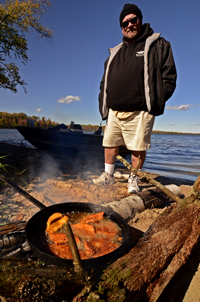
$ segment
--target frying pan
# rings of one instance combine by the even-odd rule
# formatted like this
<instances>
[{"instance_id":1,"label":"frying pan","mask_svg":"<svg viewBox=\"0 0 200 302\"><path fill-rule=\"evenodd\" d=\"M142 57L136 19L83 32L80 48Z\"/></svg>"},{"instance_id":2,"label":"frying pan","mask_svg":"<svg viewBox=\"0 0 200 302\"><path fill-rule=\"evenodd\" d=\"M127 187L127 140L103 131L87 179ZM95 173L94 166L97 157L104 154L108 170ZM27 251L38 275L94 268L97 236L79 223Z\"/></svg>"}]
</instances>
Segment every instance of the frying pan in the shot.
<instances>
[{"instance_id":1,"label":"frying pan","mask_svg":"<svg viewBox=\"0 0 200 302\"><path fill-rule=\"evenodd\" d=\"M46 224L48 219L53 213L58 212L62 213L73 212L85 212L92 213L105 212L104 216L114 222L120 227L122 234L123 242L122 240L122 245L112 252L102 256L96 258L80 260L84 269L93 269L106 264L112 262L121 257L130 250L133 246L134 242L134 238L131 229L121 215L115 212L111 209L103 206L90 203L73 202L61 203L46 207L36 199L20 188L13 183L2 175L0 175L0 179L7 183L41 209L38 213L37 213L27 222L25 231L27 240L31 248L34 253L34 257L37 257L41 260L50 265L54 265L63 266L71 268L73 267L73 260L59 258L59 257L52 255L47 252L47 247L44 246L45 238L45 234Z\"/></svg>"}]
</instances>

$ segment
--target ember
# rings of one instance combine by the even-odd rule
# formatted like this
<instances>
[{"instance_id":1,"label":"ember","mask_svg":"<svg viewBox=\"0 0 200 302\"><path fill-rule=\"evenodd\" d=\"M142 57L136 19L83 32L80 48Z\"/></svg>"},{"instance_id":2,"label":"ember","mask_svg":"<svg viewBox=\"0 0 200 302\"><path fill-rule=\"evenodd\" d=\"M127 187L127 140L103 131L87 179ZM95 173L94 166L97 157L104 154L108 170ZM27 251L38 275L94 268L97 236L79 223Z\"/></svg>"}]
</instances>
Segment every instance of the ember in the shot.
<instances>
[{"instance_id":1,"label":"ember","mask_svg":"<svg viewBox=\"0 0 200 302\"><path fill-rule=\"evenodd\" d=\"M115 223L108 219L104 217L104 212L93 214L85 213L67 213L75 239L79 252L81 259L89 259L99 257L109 253L117 249L122 243L121 230L119 226ZM48 231L46 228L46 238L50 252L54 255L61 258L66 259L73 259L70 247L68 243L68 239L65 232L65 223L60 228L53 233Z\"/></svg>"}]
</instances>

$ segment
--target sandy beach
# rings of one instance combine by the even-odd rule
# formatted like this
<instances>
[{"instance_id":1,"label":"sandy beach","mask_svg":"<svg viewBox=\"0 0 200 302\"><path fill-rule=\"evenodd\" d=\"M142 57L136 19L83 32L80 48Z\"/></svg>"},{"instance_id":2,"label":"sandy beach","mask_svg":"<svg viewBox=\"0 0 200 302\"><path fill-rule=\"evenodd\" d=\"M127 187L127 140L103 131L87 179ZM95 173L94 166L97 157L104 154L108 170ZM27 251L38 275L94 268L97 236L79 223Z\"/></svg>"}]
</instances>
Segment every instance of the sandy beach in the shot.
<instances>
[{"instance_id":1,"label":"sandy beach","mask_svg":"<svg viewBox=\"0 0 200 302\"><path fill-rule=\"evenodd\" d=\"M32 195L47 206L54 203L67 202L88 202L96 204L103 204L123 199L129 195L127 191L127 180L117 178L116 183L112 186L96 186L92 183L92 179L98 177L103 170L103 162L99 162L98 159L89 159L85 160L74 158L68 158L64 155L47 154L47 153L33 149L2 143L0 145L0 155L2 167L0 172L10 179L17 185ZM1 182L1 190L0 201L2 206L7 206L14 202L15 204L14 211L10 212L8 218L3 212L0 218L0 223L6 223L10 221L14 221L16 217L27 221L37 208L24 198L17 193L10 187ZM153 178L164 185L174 184L180 187L183 195L186 196L190 195L192 181L183 182L180 180L163 177L153 174L148 173ZM150 183L141 182L140 185L143 191L153 187ZM131 173L125 167L120 169L117 166L116 169L122 173L127 174ZM27 206L32 209L28 215L26 210ZM23 208L22 200L25 204L24 211Z\"/></svg>"},{"instance_id":2,"label":"sandy beach","mask_svg":"<svg viewBox=\"0 0 200 302\"><path fill-rule=\"evenodd\" d=\"M114 201L119 201L130 195L127 192L127 181L122 178L116 179L116 183L111 186L94 186L91 180L99 175L103 170L103 163L98 161L98 159L92 159L84 160L73 158L68 159L63 155L52 155L33 149L17 146L10 145L5 143L0 143L0 163L2 164L0 173L12 180L17 185L47 206L57 203L68 202L88 202L96 204L105 204ZM28 200L14 190L9 186L0 181L0 225L12 222L28 221L32 215L40 210ZM146 209L140 213L136 214L129 223L134 227L145 232L162 211L166 205L155 208ZM163 177L153 174L149 175L164 185L174 184L181 189L182 197L190 196L192 185L191 181L184 181ZM183 302L199 301L200 297L200 290L198 289L199 275L199 271L197 271L184 298ZM141 190L147 190L153 187L148 183L140 182ZM123 173L130 173L126 168L116 169Z\"/></svg>"}]
</instances>

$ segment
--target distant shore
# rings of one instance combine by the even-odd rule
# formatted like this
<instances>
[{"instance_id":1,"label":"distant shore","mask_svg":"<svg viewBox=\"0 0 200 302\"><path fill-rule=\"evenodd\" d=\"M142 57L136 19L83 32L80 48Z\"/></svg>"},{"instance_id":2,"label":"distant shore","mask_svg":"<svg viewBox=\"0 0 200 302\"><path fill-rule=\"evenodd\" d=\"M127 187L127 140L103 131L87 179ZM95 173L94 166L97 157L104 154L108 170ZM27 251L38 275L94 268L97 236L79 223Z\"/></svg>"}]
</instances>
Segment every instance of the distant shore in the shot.
<instances>
[{"instance_id":1,"label":"distant shore","mask_svg":"<svg viewBox=\"0 0 200 302\"><path fill-rule=\"evenodd\" d=\"M28 116L27 114L23 113L16 113L0 112L0 129L15 129L16 126L32 126L44 128L53 127L54 127L60 124L59 123L51 120L44 117L40 118L39 116ZM104 131L105 127L106 126L101 126L101 124L95 125L88 124L86 125L81 125L84 132L85 131L89 131L93 132L97 130L100 126L102 127L102 131ZM200 135L200 133L187 133L179 132L167 131L153 130L153 133L158 134L168 134L189 135ZM70 129L70 125L66 124L67 125Z\"/></svg>"},{"instance_id":2,"label":"distant shore","mask_svg":"<svg viewBox=\"0 0 200 302\"><path fill-rule=\"evenodd\" d=\"M200 135L200 133L187 133L177 132L163 131L158 131L154 130L153 132L152 130L152 133L157 134L170 134L185 135Z\"/></svg>"},{"instance_id":3,"label":"distant shore","mask_svg":"<svg viewBox=\"0 0 200 302\"><path fill-rule=\"evenodd\" d=\"M189 133L179 132L165 131L153 130L152 133L157 134L166 134L183 135L200 135L200 133ZM85 131L89 131L93 132L97 130L99 126L100 125L81 125L81 126L84 132ZM0 129L15 129L15 127L0 127ZM104 131L105 127L106 126L102 126L102 131ZM68 126L69 128L69 125L65 125Z\"/></svg>"}]
</instances>

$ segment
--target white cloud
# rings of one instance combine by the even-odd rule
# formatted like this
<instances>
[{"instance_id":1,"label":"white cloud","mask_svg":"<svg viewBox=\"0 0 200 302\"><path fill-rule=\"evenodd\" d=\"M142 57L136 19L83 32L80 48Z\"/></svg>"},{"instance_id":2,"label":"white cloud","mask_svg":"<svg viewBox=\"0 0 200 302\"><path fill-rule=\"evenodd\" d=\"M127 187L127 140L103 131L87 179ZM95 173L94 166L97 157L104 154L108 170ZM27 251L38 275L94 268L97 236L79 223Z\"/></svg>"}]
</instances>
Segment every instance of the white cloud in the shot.
<instances>
[{"instance_id":1,"label":"white cloud","mask_svg":"<svg viewBox=\"0 0 200 302\"><path fill-rule=\"evenodd\" d=\"M189 104L187 105L180 105L179 108L176 104L176 106L170 106L170 105L166 107L166 109L171 110L178 110L185 111L190 109L190 105Z\"/></svg>"},{"instance_id":2,"label":"white cloud","mask_svg":"<svg viewBox=\"0 0 200 302\"><path fill-rule=\"evenodd\" d=\"M42 110L43 109L40 108L36 109L36 111L41 112Z\"/></svg>"},{"instance_id":3,"label":"white cloud","mask_svg":"<svg viewBox=\"0 0 200 302\"><path fill-rule=\"evenodd\" d=\"M179 106L177 110L186 111L184 110L189 110L190 109L190 105L183 105Z\"/></svg>"},{"instance_id":4,"label":"white cloud","mask_svg":"<svg viewBox=\"0 0 200 302\"><path fill-rule=\"evenodd\" d=\"M168 126L175 126L176 124L177 123L173 123Z\"/></svg>"},{"instance_id":5,"label":"white cloud","mask_svg":"<svg viewBox=\"0 0 200 302\"><path fill-rule=\"evenodd\" d=\"M177 104L176 106L172 106L168 105L166 108L166 109L171 110L177 110Z\"/></svg>"},{"instance_id":6,"label":"white cloud","mask_svg":"<svg viewBox=\"0 0 200 302\"><path fill-rule=\"evenodd\" d=\"M77 101L81 101L81 98L77 96L68 95L68 96L61 98L56 102L58 102L63 104L67 104Z\"/></svg>"}]
</instances>

